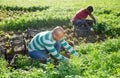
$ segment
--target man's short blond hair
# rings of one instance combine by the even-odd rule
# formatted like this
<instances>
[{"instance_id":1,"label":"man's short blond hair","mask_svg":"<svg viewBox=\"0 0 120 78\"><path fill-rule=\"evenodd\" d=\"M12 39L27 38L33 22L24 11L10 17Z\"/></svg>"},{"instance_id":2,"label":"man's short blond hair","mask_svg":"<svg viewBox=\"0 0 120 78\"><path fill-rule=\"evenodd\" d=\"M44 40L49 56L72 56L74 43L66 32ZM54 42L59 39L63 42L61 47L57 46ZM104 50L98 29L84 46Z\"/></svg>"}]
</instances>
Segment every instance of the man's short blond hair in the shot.
<instances>
[{"instance_id":1,"label":"man's short blond hair","mask_svg":"<svg viewBox=\"0 0 120 78\"><path fill-rule=\"evenodd\" d=\"M60 26L55 27L52 31L52 33L59 36L60 34L64 34L64 29Z\"/></svg>"}]
</instances>

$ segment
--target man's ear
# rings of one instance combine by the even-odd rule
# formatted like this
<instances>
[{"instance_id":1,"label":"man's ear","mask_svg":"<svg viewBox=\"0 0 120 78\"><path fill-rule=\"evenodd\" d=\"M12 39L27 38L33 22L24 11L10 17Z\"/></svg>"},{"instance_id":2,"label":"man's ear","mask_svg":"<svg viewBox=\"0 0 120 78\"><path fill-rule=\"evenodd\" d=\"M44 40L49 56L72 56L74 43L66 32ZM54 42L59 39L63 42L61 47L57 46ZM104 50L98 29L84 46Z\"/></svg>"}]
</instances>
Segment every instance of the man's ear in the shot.
<instances>
[{"instance_id":1,"label":"man's ear","mask_svg":"<svg viewBox=\"0 0 120 78\"><path fill-rule=\"evenodd\" d=\"M55 34L53 32L52 36L53 40L55 38Z\"/></svg>"}]
</instances>

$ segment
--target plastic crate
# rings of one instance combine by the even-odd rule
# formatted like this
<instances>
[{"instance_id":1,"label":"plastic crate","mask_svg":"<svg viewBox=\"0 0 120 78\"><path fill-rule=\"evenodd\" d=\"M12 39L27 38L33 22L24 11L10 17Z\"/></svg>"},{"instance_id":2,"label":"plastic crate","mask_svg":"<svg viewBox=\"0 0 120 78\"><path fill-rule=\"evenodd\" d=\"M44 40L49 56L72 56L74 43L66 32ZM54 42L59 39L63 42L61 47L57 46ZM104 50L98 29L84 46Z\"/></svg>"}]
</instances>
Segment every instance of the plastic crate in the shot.
<instances>
[{"instance_id":1,"label":"plastic crate","mask_svg":"<svg viewBox=\"0 0 120 78\"><path fill-rule=\"evenodd\" d=\"M74 24L73 28L74 26L74 35L77 36L85 37L90 35L91 31L90 32L90 27L87 27L83 25L81 26L75 26Z\"/></svg>"}]
</instances>

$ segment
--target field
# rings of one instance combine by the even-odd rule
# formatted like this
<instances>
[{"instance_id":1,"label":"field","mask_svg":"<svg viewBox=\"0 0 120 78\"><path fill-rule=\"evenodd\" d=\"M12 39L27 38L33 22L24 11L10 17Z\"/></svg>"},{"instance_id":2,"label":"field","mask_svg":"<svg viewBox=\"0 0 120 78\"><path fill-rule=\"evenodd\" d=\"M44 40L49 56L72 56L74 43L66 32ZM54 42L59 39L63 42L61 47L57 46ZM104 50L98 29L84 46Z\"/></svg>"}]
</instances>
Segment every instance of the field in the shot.
<instances>
[{"instance_id":1,"label":"field","mask_svg":"<svg viewBox=\"0 0 120 78\"><path fill-rule=\"evenodd\" d=\"M13 67L9 66L9 62L4 59L5 56L1 56L1 51L0 54L0 78L54 78L120 78L120 25L120 21L119 23L120 17L120 4L119 6L120 1L118 0L106 0L108 1L102 0L0 0L0 46L7 48L7 55L14 56L10 53L12 53L11 42L12 39L15 39L20 40L25 38L27 43L32 39L31 35L35 34L34 30L38 29L37 30L37 32L45 31L46 30L50 30L55 27L58 26L62 26L65 30L65 38L76 50L79 53L80 57L78 58L72 55L70 56L71 58L68 62L60 61L59 62L59 67L55 68L52 60L47 64L43 64L41 63L37 60L31 60L25 55L21 55L16 58L15 63L15 67ZM73 16L79 9L87 7L88 5L92 5L94 8L93 16L94 15L97 21L97 25L93 25L93 27L96 32L90 36L86 37L75 37L73 34L73 29L72 24L70 21ZM21 48L22 47L17 47L17 49ZM61 52L64 54L64 51ZM31 29L33 30L28 30Z\"/></svg>"}]
</instances>

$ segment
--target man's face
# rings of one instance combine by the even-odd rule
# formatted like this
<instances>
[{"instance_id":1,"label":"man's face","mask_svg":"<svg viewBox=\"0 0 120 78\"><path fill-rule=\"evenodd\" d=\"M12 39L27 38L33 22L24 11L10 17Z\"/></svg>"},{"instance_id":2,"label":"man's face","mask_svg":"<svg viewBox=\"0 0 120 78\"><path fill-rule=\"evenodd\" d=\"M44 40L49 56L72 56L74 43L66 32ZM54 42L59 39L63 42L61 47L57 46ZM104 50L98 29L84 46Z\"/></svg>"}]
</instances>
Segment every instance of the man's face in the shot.
<instances>
[{"instance_id":1,"label":"man's face","mask_svg":"<svg viewBox=\"0 0 120 78\"><path fill-rule=\"evenodd\" d=\"M90 12L87 8L86 11L87 13L91 13L91 10Z\"/></svg>"},{"instance_id":2,"label":"man's face","mask_svg":"<svg viewBox=\"0 0 120 78\"><path fill-rule=\"evenodd\" d=\"M64 34L63 35L62 33L58 35L54 34L53 33L53 38L55 41L59 41L63 38Z\"/></svg>"}]
</instances>

